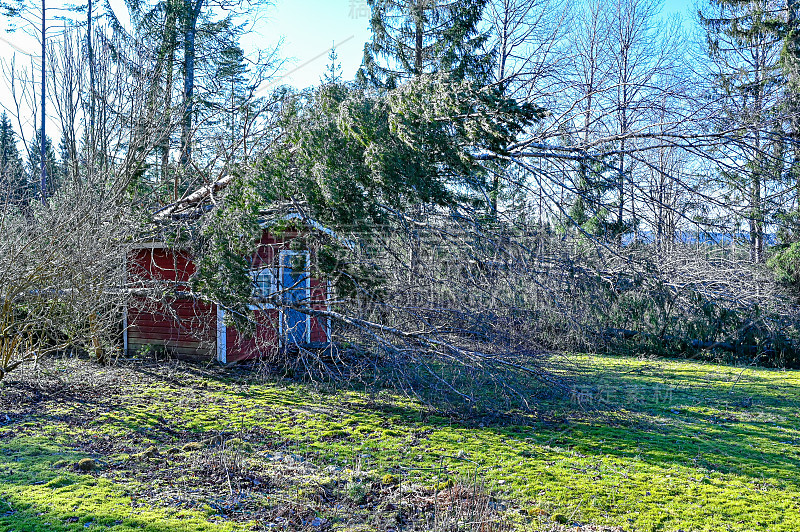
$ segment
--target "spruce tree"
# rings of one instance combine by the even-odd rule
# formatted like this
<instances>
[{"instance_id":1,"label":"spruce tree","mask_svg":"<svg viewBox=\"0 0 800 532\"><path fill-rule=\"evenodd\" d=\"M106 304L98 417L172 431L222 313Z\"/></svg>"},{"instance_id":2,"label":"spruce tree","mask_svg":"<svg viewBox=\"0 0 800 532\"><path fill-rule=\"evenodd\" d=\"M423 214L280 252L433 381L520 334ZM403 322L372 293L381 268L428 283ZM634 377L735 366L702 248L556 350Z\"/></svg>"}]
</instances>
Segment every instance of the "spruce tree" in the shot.
<instances>
[{"instance_id":1,"label":"spruce tree","mask_svg":"<svg viewBox=\"0 0 800 532\"><path fill-rule=\"evenodd\" d=\"M26 201L30 192L26 176L17 145L15 132L5 111L0 118L0 205L20 205Z\"/></svg>"},{"instance_id":2,"label":"spruce tree","mask_svg":"<svg viewBox=\"0 0 800 532\"><path fill-rule=\"evenodd\" d=\"M223 41L216 52L213 74L207 77L206 84L207 96L198 100L197 105L198 112L203 114L205 122L202 132L203 140L210 141L211 148L206 150L206 155L213 153L215 157L223 156L227 163L241 162L241 145L239 140L247 137L247 117L257 114L250 97L253 88L251 84L247 60L241 47L234 41Z\"/></svg>"},{"instance_id":3,"label":"spruce tree","mask_svg":"<svg viewBox=\"0 0 800 532\"><path fill-rule=\"evenodd\" d=\"M372 38L365 46L362 64L356 76L357 84L362 87L372 87L388 93L405 85L436 86L437 98L444 101L457 94L465 102L472 102L477 107L461 110L467 114L482 114L488 109L513 109L520 114L513 120L538 120L542 110L532 104L519 105L505 96L501 88L490 84L494 54L488 47L489 35L480 25L487 0L442 1L434 0L366 0L372 10L371 22ZM501 189L500 177L504 164L496 162L485 162L471 169L468 175L452 175L446 185L461 189L473 208L489 210L489 219L496 220ZM488 149L495 153L503 152L507 145L497 144ZM494 177L487 177L488 166L493 166ZM487 117L491 122L496 116Z\"/></svg>"},{"instance_id":4,"label":"spruce tree","mask_svg":"<svg viewBox=\"0 0 800 532\"><path fill-rule=\"evenodd\" d=\"M711 71L717 82L718 97L724 102L717 127L721 129L740 128L747 130L752 137L752 144L736 155L742 163L738 169L722 171L721 176L730 190L729 202L742 205L749 225L751 261L758 263L764 261L765 231L768 215L775 209L766 200L767 192L784 172L778 165L785 147L774 133L777 124L774 118L786 104L785 92L786 82L782 74L779 35L783 32L784 16L774 10L768 0L713 0L709 3L714 10L700 13L701 22L707 33L707 52L713 66Z\"/></svg>"},{"instance_id":5,"label":"spruce tree","mask_svg":"<svg viewBox=\"0 0 800 532\"><path fill-rule=\"evenodd\" d=\"M45 164L47 179L47 184L46 197L52 197L62 185L64 180L63 178L64 174L62 165L59 162L54 150L50 137L45 137L44 149L45 157ZM39 175L41 156L41 146L40 141L41 137L38 130L29 151L28 165L32 175Z\"/></svg>"},{"instance_id":6,"label":"spruce tree","mask_svg":"<svg viewBox=\"0 0 800 532\"><path fill-rule=\"evenodd\" d=\"M372 41L365 45L363 61L356 79L361 83L390 89L399 85L403 80L425 74L444 73L456 81L471 80L483 82L490 78L491 56L484 49L489 36L480 30L479 25L486 0L471 0L440 2L433 0L366 0L372 10L371 25Z\"/></svg>"},{"instance_id":7,"label":"spruce tree","mask_svg":"<svg viewBox=\"0 0 800 532\"><path fill-rule=\"evenodd\" d=\"M320 80L322 84L329 84L342 82L342 68L341 64L338 60L338 54L334 43L331 48L328 58L328 63L324 73Z\"/></svg>"},{"instance_id":8,"label":"spruce tree","mask_svg":"<svg viewBox=\"0 0 800 532\"><path fill-rule=\"evenodd\" d=\"M192 160L198 157L205 161L216 156L204 146L195 153L193 147L212 139L218 139L220 120L208 113L218 113L221 106L229 110L232 101L252 91L244 85L247 63L237 42L245 30L244 26L236 23L240 16L252 16L255 10L271 3L266 0L243 1L238 0L155 0L151 2L136 1L128 3L135 38L154 50L149 78L156 81L151 86L146 105L154 107L162 115L157 122L163 129L163 138L159 144L160 160L158 176L161 190L171 189L171 199L161 197L162 201L176 201L187 188L196 184L190 167ZM144 168L135 185L147 187ZM124 25L116 21L115 26L125 39L132 37L122 29ZM226 130L230 136L231 118L225 115ZM178 163L177 167L170 162L176 147ZM220 83L227 83L224 93L220 93ZM240 93L232 98L231 85Z\"/></svg>"}]
</instances>

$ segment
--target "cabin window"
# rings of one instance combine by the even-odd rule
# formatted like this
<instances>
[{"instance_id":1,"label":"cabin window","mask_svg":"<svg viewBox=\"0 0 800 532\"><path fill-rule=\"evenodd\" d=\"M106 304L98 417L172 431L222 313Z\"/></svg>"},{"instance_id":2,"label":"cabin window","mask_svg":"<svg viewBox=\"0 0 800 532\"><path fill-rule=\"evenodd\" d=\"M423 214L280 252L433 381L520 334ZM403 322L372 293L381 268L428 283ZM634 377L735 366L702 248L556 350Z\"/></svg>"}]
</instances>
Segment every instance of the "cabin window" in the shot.
<instances>
[{"instance_id":1,"label":"cabin window","mask_svg":"<svg viewBox=\"0 0 800 532\"><path fill-rule=\"evenodd\" d=\"M253 280L253 297L254 301L250 308L253 310L268 309L275 308L273 304L268 299L278 292L277 281L277 273L275 269L271 268L258 269L251 272Z\"/></svg>"}]
</instances>

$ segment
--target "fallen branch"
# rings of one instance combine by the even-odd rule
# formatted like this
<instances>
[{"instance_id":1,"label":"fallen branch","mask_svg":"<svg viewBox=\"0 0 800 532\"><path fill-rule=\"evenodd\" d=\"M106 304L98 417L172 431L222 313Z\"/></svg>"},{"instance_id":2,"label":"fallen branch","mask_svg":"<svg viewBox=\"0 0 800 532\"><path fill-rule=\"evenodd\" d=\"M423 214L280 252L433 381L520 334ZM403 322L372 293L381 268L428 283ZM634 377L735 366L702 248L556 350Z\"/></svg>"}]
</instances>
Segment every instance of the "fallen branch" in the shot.
<instances>
[{"instance_id":1,"label":"fallen branch","mask_svg":"<svg viewBox=\"0 0 800 532\"><path fill-rule=\"evenodd\" d=\"M705 350L711 350L718 349L729 352L738 352L745 351L754 353L758 351L758 346L721 341L706 341L698 339L687 339L669 335L659 336L649 333L624 329L608 329L600 335L606 338L631 339L640 338L644 338L661 342L672 342L682 344L694 349Z\"/></svg>"},{"instance_id":2,"label":"fallen branch","mask_svg":"<svg viewBox=\"0 0 800 532\"><path fill-rule=\"evenodd\" d=\"M232 183L236 176L234 175L227 175L212 183L204 186L192 193L171 204L163 207L152 214L155 221L164 221L169 219L174 214L185 208L195 205L203 201L207 198L212 198L214 194L225 189Z\"/></svg>"}]
</instances>

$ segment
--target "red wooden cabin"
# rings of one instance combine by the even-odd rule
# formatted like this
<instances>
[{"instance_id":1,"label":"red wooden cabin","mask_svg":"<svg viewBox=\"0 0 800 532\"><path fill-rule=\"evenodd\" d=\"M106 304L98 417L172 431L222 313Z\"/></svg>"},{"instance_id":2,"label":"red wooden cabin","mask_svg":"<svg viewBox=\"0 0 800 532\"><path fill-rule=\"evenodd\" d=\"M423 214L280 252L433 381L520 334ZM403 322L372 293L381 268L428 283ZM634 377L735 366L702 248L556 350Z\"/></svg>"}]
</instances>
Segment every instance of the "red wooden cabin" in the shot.
<instances>
[{"instance_id":1,"label":"red wooden cabin","mask_svg":"<svg viewBox=\"0 0 800 532\"><path fill-rule=\"evenodd\" d=\"M191 256L185 251L170 248L163 244L144 244L133 247L127 254L128 286L145 288L155 284L168 287L168 296L155 303L152 297L131 297L124 318L124 348L126 353L155 348L180 358L216 360L223 364L271 355L294 346L318 347L330 342L330 323L327 319L311 316L283 306L276 308L267 301L268 296L278 297L285 303L304 302L314 310L327 310L329 288L326 282L311 276L307 270L313 258L313 251L292 249L291 243L299 236L299 232L283 232L277 237L265 228L252 258L250 272L254 285L253 310L254 334L247 335L226 324L225 316L228 311L220 305L193 297L190 293L189 282L196 270ZM304 221L311 230L326 230L313 222Z\"/></svg>"}]
</instances>

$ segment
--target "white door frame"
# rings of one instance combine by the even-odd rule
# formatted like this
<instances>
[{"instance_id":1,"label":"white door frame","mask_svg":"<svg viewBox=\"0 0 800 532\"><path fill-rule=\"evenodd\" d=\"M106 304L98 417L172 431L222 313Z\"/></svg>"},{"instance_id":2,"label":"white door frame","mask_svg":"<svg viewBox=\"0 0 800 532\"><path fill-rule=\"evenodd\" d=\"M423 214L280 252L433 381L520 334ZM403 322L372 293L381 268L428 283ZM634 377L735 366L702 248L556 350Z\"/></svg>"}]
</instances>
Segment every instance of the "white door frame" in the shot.
<instances>
[{"instance_id":1,"label":"white door frame","mask_svg":"<svg viewBox=\"0 0 800 532\"><path fill-rule=\"evenodd\" d=\"M305 268L303 272L306 276L304 281L306 294L306 299L310 299L311 293L309 264L310 260L310 253L306 250L301 251L287 250L281 250L279 253L279 275L278 286L280 290L283 290L284 274L285 267L284 264L284 258L288 256L305 255ZM279 338L280 346L285 347L286 341L283 329L283 325L286 318L286 310L281 307L279 319ZM311 321L310 316L306 313L305 318L306 323L305 338L305 342L310 342L311 334Z\"/></svg>"},{"instance_id":2,"label":"white door frame","mask_svg":"<svg viewBox=\"0 0 800 532\"><path fill-rule=\"evenodd\" d=\"M221 364L227 364L227 329L224 322L225 312L223 308L217 303L216 337L216 341L217 361Z\"/></svg>"}]
</instances>

